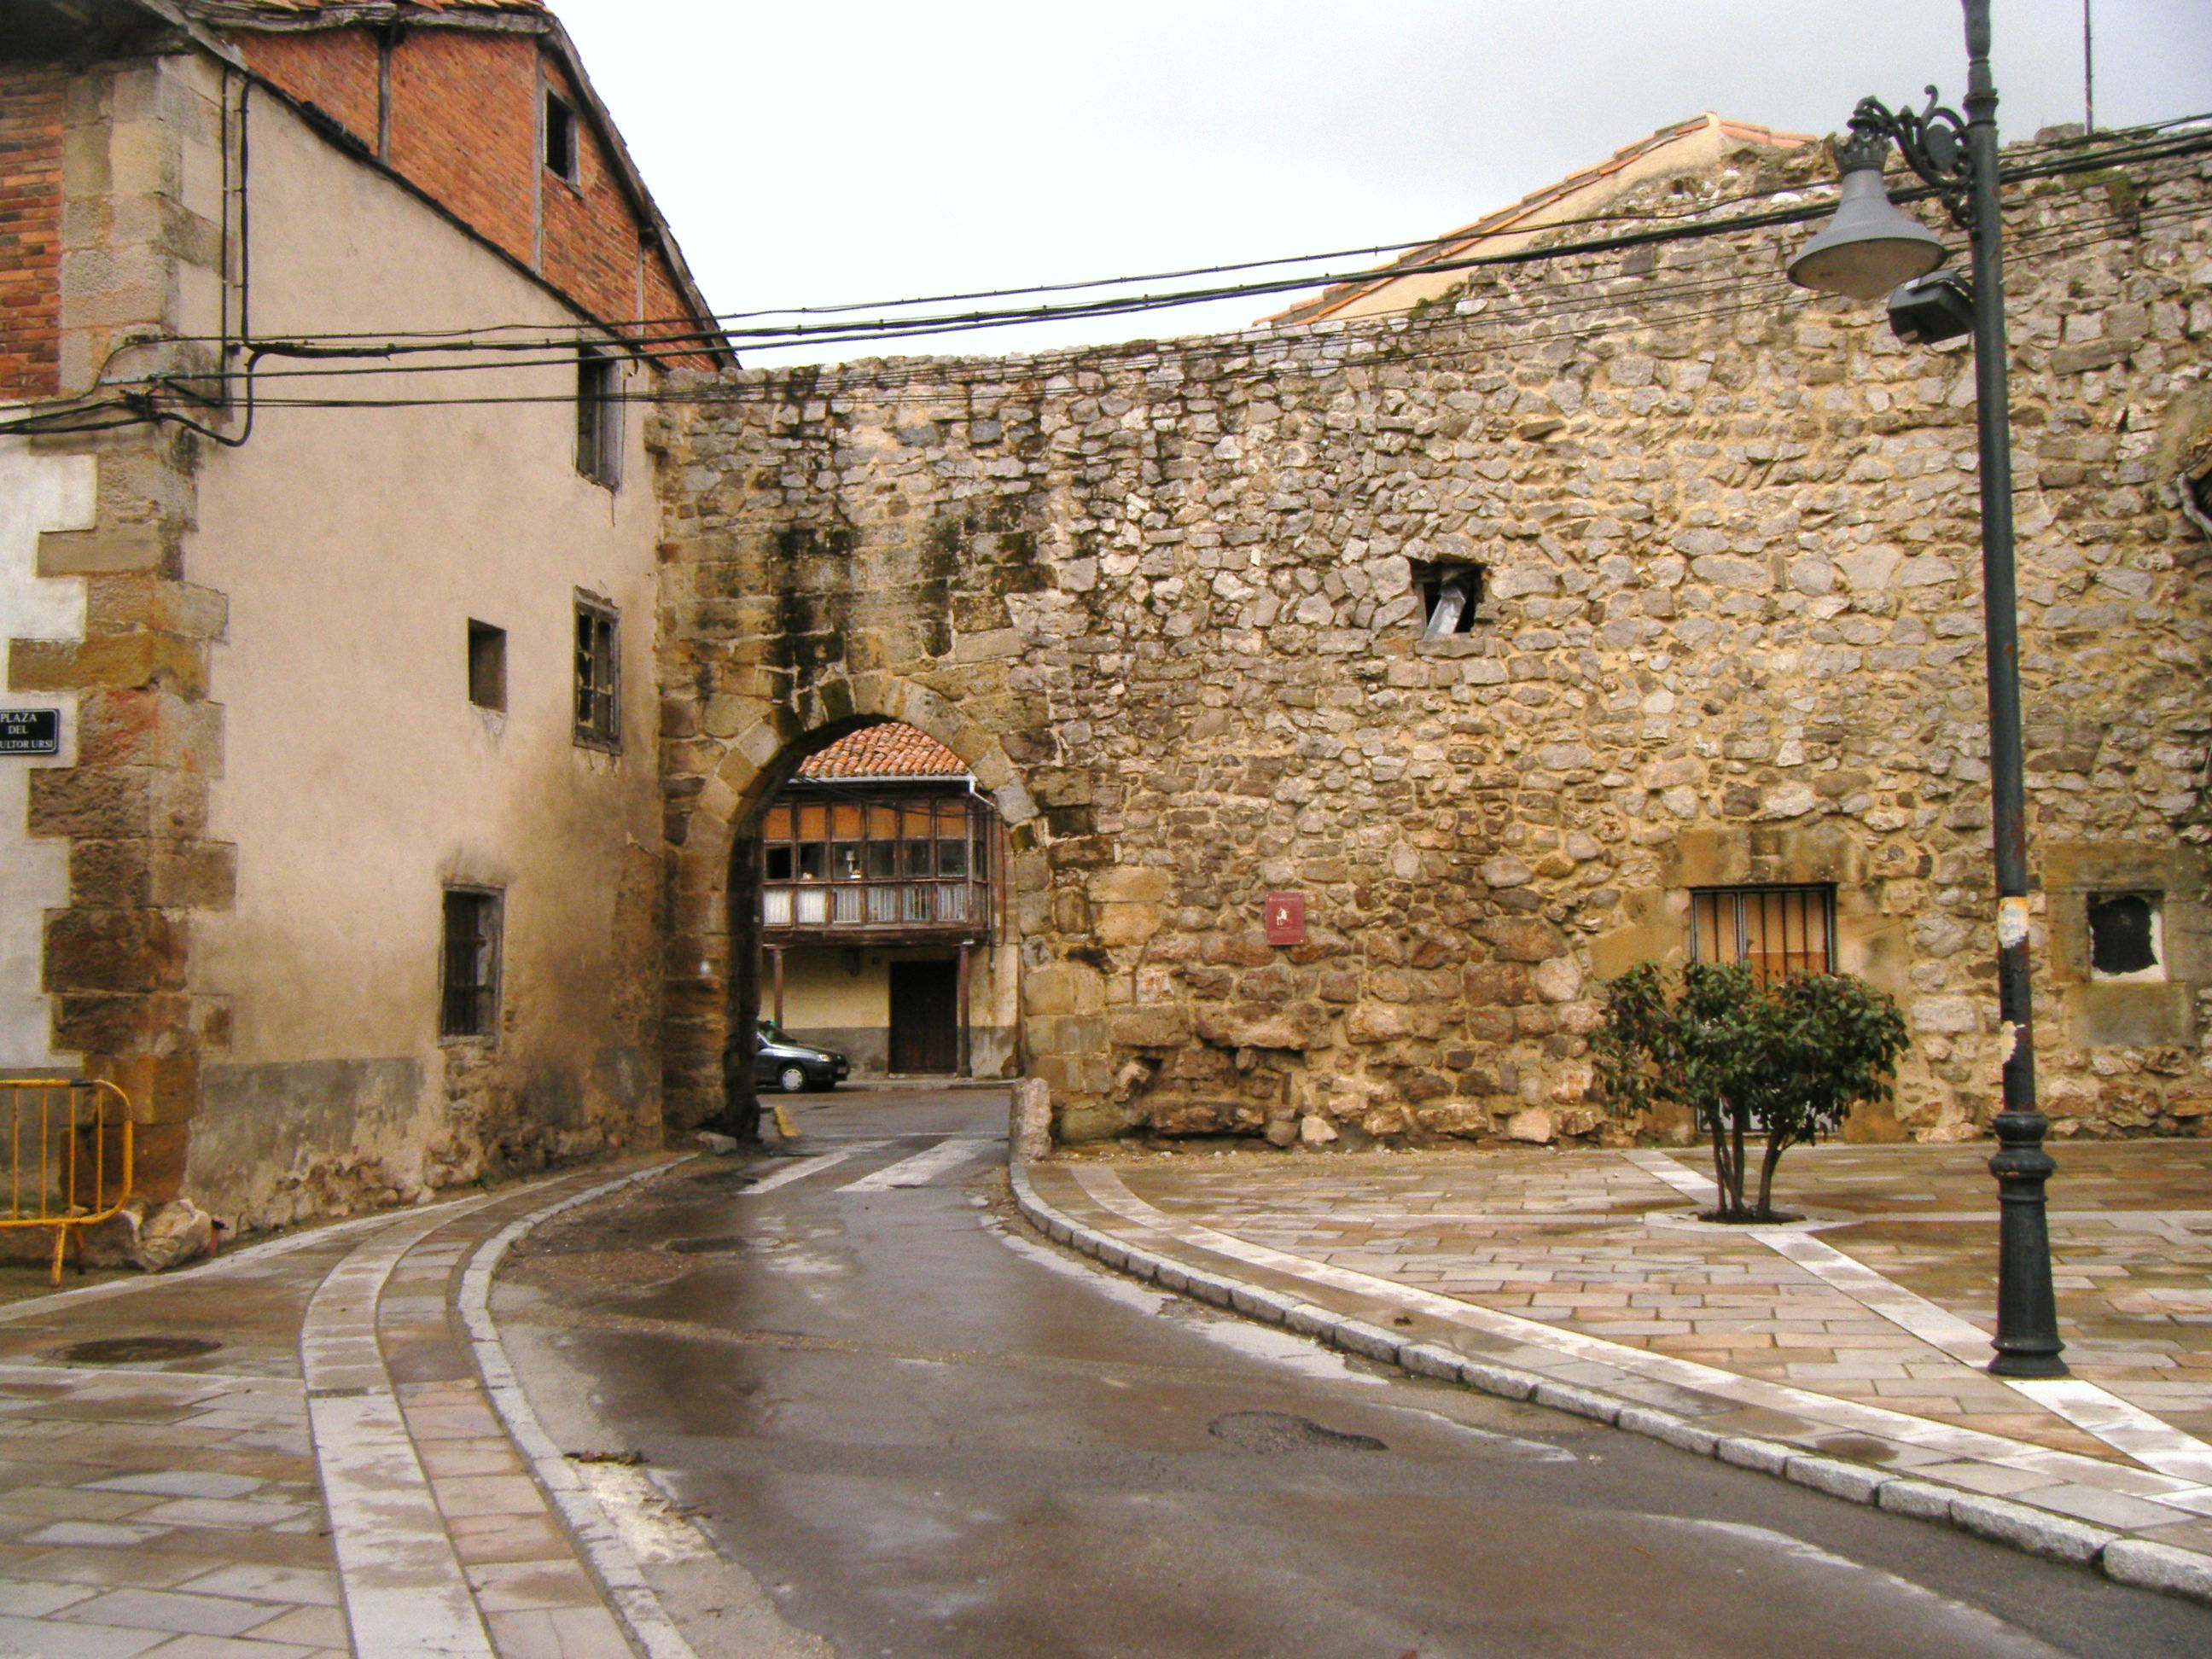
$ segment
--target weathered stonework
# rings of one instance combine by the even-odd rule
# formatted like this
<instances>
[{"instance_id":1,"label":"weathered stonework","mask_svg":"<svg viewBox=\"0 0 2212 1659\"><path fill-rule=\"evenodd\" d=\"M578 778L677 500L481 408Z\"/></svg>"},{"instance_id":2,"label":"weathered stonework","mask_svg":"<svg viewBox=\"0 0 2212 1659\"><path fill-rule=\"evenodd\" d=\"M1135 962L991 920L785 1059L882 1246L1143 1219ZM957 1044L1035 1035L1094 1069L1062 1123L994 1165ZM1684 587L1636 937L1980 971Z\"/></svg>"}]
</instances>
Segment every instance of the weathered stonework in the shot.
<instances>
[{"instance_id":1,"label":"weathered stonework","mask_svg":"<svg viewBox=\"0 0 2212 1659\"><path fill-rule=\"evenodd\" d=\"M800 754L864 718L906 720L966 757L1011 825L1030 1071L1052 1085L1060 1134L1265 1133L1279 1146L1422 1135L1606 1136L1681 1131L1611 1115L1589 1092L1597 981L1641 958L1681 955L1692 885L1833 882L1841 963L1899 996L1917 1037L1893 1109L1858 1120L1866 1136L1969 1137L1995 1109L1996 1047L1971 368L1966 349L1902 346L1879 314L1788 289L1778 270L1792 228L1483 271L1457 302L1395 322L1016 360L875 363L703 379L662 419L664 759L674 877L669 1106L679 1123L713 1111L730 1008L750 1002L750 818ZM2009 223L2023 638L2043 1077L2060 1133L2195 1132L2212 1107L2207 941L2208 542L2178 512L2156 453L2206 380L2212 252L2206 178L2195 160L2162 164L2123 191L2094 175L2016 186ZM2089 983L2084 896L2119 884L2164 893L2166 983ZM1457 560L1484 567L1487 588L1471 635L1421 641L1420 570ZM1277 889L1309 896L1306 942L1270 946L1259 907ZM1750 182L1729 173L1654 190L1675 211Z\"/></svg>"}]
</instances>

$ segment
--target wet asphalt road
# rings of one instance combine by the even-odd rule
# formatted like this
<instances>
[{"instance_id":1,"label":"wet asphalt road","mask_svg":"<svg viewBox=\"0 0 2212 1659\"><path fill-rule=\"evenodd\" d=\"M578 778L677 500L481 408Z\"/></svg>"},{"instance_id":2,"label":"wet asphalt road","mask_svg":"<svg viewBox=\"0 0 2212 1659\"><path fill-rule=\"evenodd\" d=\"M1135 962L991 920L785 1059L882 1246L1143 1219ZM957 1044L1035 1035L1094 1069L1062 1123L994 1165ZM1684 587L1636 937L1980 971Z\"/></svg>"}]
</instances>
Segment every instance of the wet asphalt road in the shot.
<instances>
[{"instance_id":1,"label":"wet asphalt road","mask_svg":"<svg viewBox=\"0 0 2212 1659\"><path fill-rule=\"evenodd\" d=\"M714 1160L548 1227L526 1247L501 1297L501 1326L557 1436L636 1454L713 1541L717 1559L655 1571L702 1653L977 1659L1445 1659L1455 1656L1743 1657L2212 1655L2212 1614L1947 1532L1820 1497L1583 1421L1393 1373L1122 1279L1036 1241L1003 1205L1003 1093L855 1091L798 1103L810 1162ZM925 1153L913 1186L866 1185L876 1171Z\"/></svg>"}]
</instances>

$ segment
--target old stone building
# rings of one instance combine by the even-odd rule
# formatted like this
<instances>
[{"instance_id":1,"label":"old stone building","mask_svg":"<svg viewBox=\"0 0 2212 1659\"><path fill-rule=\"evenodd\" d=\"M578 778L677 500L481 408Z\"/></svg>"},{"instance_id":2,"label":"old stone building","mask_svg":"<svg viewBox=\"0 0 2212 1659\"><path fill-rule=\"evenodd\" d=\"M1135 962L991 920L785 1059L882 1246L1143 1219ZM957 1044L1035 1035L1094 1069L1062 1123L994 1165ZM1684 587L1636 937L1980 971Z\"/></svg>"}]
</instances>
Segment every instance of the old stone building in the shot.
<instances>
[{"instance_id":1,"label":"old stone building","mask_svg":"<svg viewBox=\"0 0 2212 1659\"><path fill-rule=\"evenodd\" d=\"M1717 951L1832 963L1895 994L1917 1038L1893 1109L1858 1118L1858 1136L1974 1137L1994 1109L1997 1066L1971 367L1965 346L1907 348L1867 310L1791 289L1780 270L1803 224L1686 237L1663 228L1749 196L1770 210L1833 175L1824 153L1756 147L1692 176L1656 178L1554 240L1599 246L1516 253L1401 319L1012 360L886 362L730 377L662 414L664 765L673 884L668 1091L678 1123L714 1109L721 1041L757 999L750 952L728 951L727 915L745 910L761 801L799 757L863 721L906 720L958 753L1010 826L1029 1068L1051 1084L1061 1135L1270 1133L1272 1138L1632 1136L1686 1127L1623 1120L1589 1095L1597 981L1639 960ZM2208 1114L2207 539L2181 507L2205 406L2212 258L2202 134L2118 164L2066 139L2014 147L2008 201L2026 691L2044 1095L2061 1133L2195 1133ZM1304 939L1271 944L1261 907L1275 893L1304 899Z\"/></svg>"},{"instance_id":2,"label":"old stone building","mask_svg":"<svg viewBox=\"0 0 2212 1659\"><path fill-rule=\"evenodd\" d=\"M121 1083L138 1115L139 1184L247 1224L405 1198L489 1170L659 1140L659 845L653 633L658 513L640 422L627 410L665 371L645 343L706 309L562 32L534 0L316 5L309 0L18 0L0 30L0 636L7 648L7 706L52 722L53 752L0 757L0 1070L87 1073ZM422 347L487 328L532 330L545 350L489 368L465 352ZM363 339L401 344L386 362L346 357Z\"/></svg>"},{"instance_id":3,"label":"old stone building","mask_svg":"<svg viewBox=\"0 0 2212 1659\"><path fill-rule=\"evenodd\" d=\"M1971 374L1962 348L1906 348L1876 315L1789 289L1779 268L1831 174L1820 149L1716 122L1686 124L1522 215L1453 234L1407 285L1413 311L1097 351L739 373L560 27L534 0L24 0L0 41L0 611L11 710L51 724L53 751L0 753L0 1072L80 1071L122 1081L140 1113L144 1183L256 1224L410 1196L494 1169L650 1144L723 1111L759 1003L769 807L805 760L867 726L901 721L945 746L1005 835L979 1045L1049 1085L1063 1137L1250 1135L1298 1146L1680 1133L1592 1099L1586 1047L1604 976L1692 953L1862 972L1906 1005L1917 1037L1897 1102L1853 1133L1961 1139L1981 1133L1996 1094ZM2062 1133L2195 1133L2212 1109L2206 879L2212 238L2202 129L2016 146L2008 195L2043 1091ZM520 329L545 355L489 362L471 345Z\"/></svg>"}]
</instances>

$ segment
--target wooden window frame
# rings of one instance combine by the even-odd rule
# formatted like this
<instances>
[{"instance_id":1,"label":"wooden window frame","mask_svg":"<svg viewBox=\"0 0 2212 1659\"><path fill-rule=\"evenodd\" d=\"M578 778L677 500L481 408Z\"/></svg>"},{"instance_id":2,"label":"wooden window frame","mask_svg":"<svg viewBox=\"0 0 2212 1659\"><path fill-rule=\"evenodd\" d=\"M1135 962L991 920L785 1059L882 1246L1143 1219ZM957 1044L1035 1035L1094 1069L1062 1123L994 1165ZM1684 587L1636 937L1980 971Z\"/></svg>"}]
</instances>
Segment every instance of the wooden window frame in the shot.
<instances>
[{"instance_id":1,"label":"wooden window frame","mask_svg":"<svg viewBox=\"0 0 2212 1659\"><path fill-rule=\"evenodd\" d=\"M579 592L574 598L574 740L576 744L619 753L622 746L621 695L622 691L620 619L618 610L608 601Z\"/></svg>"},{"instance_id":2,"label":"wooden window frame","mask_svg":"<svg viewBox=\"0 0 2212 1659\"><path fill-rule=\"evenodd\" d=\"M504 893L500 889L453 884L444 889L441 904L440 987L440 1037L445 1042L489 1041L497 1038L503 974ZM465 935L455 925L463 914L473 919L474 926ZM457 972L465 946L471 961L465 977ZM470 902L457 907L456 900Z\"/></svg>"},{"instance_id":3,"label":"wooden window frame","mask_svg":"<svg viewBox=\"0 0 2212 1659\"><path fill-rule=\"evenodd\" d=\"M623 360L618 355L594 348L585 348L577 354L575 404L575 467L580 476L611 491L619 489L622 482L623 433L622 391Z\"/></svg>"},{"instance_id":4,"label":"wooden window frame","mask_svg":"<svg viewBox=\"0 0 2212 1659\"><path fill-rule=\"evenodd\" d=\"M1835 889L1832 884L1789 884L1695 888L1690 893L1689 960L1726 963L1752 960L1745 921L1747 899L1759 902L1763 921L1765 905L1777 905L1781 921L1782 956L1785 962L1792 956L1811 957L1809 920L1816 915L1823 933L1820 965L1798 970L1831 974L1837 971ZM1792 952L1788 943L1793 909L1804 948ZM1709 905L1712 913L1712 930L1725 936L1726 953L1722 953L1723 937L1705 938L1706 925L1702 920ZM1766 969L1754 968L1762 984L1771 977Z\"/></svg>"},{"instance_id":5,"label":"wooden window frame","mask_svg":"<svg viewBox=\"0 0 2212 1659\"><path fill-rule=\"evenodd\" d=\"M573 187L580 185L581 120L575 104L549 86L543 92L541 146L541 161L545 171Z\"/></svg>"}]
</instances>

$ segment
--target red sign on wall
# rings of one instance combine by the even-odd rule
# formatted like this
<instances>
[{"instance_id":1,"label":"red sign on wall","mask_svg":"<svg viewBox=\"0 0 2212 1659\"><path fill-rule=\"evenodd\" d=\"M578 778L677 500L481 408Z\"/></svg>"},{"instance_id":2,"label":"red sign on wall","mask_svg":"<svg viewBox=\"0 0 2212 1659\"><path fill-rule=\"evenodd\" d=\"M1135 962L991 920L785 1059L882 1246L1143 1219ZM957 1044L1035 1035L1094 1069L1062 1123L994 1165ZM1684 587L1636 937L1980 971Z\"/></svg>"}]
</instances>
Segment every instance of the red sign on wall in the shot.
<instances>
[{"instance_id":1,"label":"red sign on wall","mask_svg":"<svg viewBox=\"0 0 2212 1659\"><path fill-rule=\"evenodd\" d=\"M1264 907L1264 924L1267 941L1273 945L1296 945L1305 941L1305 896L1297 893L1275 893L1267 896Z\"/></svg>"}]
</instances>

